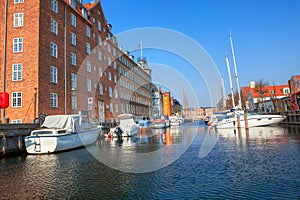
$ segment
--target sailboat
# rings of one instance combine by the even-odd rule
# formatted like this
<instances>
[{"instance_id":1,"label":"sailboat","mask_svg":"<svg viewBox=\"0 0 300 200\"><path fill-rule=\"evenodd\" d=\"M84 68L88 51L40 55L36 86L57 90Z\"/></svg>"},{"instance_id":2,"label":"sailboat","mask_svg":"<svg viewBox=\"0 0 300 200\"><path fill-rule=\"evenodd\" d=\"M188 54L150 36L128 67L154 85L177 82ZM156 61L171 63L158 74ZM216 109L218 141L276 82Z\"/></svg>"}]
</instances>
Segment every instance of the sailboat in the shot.
<instances>
[{"instance_id":1,"label":"sailboat","mask_svg":"<svg viewBox=\"0 0 300 200\"><path fill-rule=\"evenodd\" d=\"M231 33L230 34L230 42L233 61L235 72L235 77L237 86L238 94L238 106L236 107L235 105L233 93L233 89L231 77L230 67L229 60L227 56L226 55L225 60L227 67L229 79L231 95L232 99L232 109L220 115L212 117L211 126L212 126L218 129L225 128L237 128L238 124L238 118L240 118L240 127L245 127L244 114L245 114L243 110L241 108L241 97L239 84L238 77L236 62L235 57L234 48L232 40ZM279 122L283 121L286 117L281 115L267 115L251 114L247 114L248 124L249 127L266 126L279 123Z\"/></svg>"}]
</instances>

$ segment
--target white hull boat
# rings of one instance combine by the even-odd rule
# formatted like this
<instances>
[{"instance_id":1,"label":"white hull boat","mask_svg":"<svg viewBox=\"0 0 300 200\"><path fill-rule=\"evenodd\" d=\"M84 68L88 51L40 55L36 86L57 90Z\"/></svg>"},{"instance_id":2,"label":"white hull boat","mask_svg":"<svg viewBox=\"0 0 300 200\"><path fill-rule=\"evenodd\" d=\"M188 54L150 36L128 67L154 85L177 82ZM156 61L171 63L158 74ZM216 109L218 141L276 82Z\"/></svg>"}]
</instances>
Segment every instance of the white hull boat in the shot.
<instances>
[{"instance_id":1,"label":"white hull boat","mask_svg":"<svg viewBox=\"0 0 300 200\"><path fill-rule=\"evenodd\" d=\"M248 122L248 126L251 127L267 126L280 123L282 121L287 117L280 115L247 115ZM235 116L228 117L218 121L212 123L212 126L218 129L229 128L237 128L238 126L238 118L235 114ZM240 115L240 125L241 127L245 127L244 115Z\"/></svg>"},{"instance_id":2,"label":"white hull boat","mask_svg":"<svg viewBox=\"0 0 300 200\"><path fill-rule=\"evenodd\" d=\"M94 143L97 139L101 128L100 126L92 127L86 123L81 123L81 119L80 115L55 115L53 116L47 116L44 123L43 123L42 127L47 127L41 129L32 131L30 135L25 138L25 143L26 149L29 154L46 154L64 151L80 147Z\"/></svg>"},{"instance_id":3,"label":"white hull boat","mask_svg":"<svg viewBox=\"0 0 300 200\"><path fill-rule=\"evenodd\" d=\"M138 129L139 129L139 125L135 123L134 119L134 115L130 114L122 114L118 116L119 120L119 125L118 127L114 127L110 129L109 137L118 137L117 132L116 134L116 129L119 128L121 129L121 136L124 137L131 137L135 135L137 135Z\"/></svg>"}]
</instances>

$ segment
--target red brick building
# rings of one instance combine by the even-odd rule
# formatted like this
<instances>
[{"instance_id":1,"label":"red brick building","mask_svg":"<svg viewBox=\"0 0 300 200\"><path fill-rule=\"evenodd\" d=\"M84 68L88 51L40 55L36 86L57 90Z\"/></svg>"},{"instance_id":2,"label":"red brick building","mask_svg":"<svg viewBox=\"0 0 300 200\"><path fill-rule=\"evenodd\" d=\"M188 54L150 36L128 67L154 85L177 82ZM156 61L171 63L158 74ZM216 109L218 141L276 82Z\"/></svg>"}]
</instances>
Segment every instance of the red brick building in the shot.
<instances>
[{"instance_id":1,"label":"red brick building","mask_svg":"<svg viewBox=\"0 0 300 200\"><path fill-rule=\"evenodd\" d=\"M120 76L119 56L130 58L118 49L118 41L111 31L111 25L107 23L100 2L89 3L84 5L75 0L7 0L7 7L5 3L0 3L0 35L4 37L0 38L0 73L0 90L8 92L10 96L10 106L2 113L2 117L9 118L12 123L21 123L32 122L41 112L49 115L78 113L79 110L89 110L91 115L98 118L101 122L112 120L120 111L120 95L117 87ZM146 98L141 103L141 107L152 100ZM149 88L146 96L152 94ZM151 72L148 79L151 83ZM139 65L132 63L136 68ZM147 74L144 70L142 73Z\"/></svg>"}]
</instances>

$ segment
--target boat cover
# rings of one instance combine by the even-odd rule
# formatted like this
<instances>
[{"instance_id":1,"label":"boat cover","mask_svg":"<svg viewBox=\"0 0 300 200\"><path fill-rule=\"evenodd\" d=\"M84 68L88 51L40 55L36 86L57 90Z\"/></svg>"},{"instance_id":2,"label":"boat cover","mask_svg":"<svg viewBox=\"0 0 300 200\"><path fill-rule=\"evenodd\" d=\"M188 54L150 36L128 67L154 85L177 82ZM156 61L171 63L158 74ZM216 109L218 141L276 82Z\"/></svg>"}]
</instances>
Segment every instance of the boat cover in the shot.
<instances>
[{"instance_id":1,"label":"boat cover","mask_svg":"<svg viewBox=\"0 0 300 200\"><path fill-rule=\"evenodd\" d=\"M69 131L75 132L81 129L80 116L81 115L52 115L50 116L46 116L44 123L43 122L42 127L48 128L61 129L65 129Z\"/></svg>"}]
</instances>

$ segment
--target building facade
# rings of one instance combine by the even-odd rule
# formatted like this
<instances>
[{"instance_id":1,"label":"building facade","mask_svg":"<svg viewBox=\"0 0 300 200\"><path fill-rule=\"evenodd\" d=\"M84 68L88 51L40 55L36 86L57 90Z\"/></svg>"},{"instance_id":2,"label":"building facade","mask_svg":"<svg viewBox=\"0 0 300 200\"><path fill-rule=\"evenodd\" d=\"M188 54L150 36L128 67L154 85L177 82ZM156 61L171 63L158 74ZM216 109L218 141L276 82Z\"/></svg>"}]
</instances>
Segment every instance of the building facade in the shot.
<instances>
[{"instance_id":1,"label":"building facade","mask_svg":"<svg viewBox=\"0 0 300 200\"><path fill-rule=\"evenodd\" d=\"M88 110L91 116L96 118L101 122L111 121L119 113L128 111L134 114L133 110L122 110L121 93L118 88L119 79L123 76L120 72L121 67L120 56L130 60L118 47L118 40L113 34L103 12L100 2L84 4L76 0L7 0L7 4L0 4L0 35L4 37L0 41L1 52L0 59L1 64L0 69L1 73L0 84L1 90L9 93L10 99L10 106L1 112L2 118L9 118L12 123L25 123L32 122L42 113L49 115L58 114L68 114L77 113L81 110ZM138 99L144 110L149 107L147 102L151 102L151 90L142 90L147 94L136 92L133 100L126 96L130 103ZM131 79L139 79L141 73L135 73L133 66ZM147 82L151 81L151 72L147 75ZM133 65L138 69L138 65L132 61L128 61ZM141 72L147 74L146 70ZM144 86L144 82L139 84Z\"/></svg>"}]
</instances>

